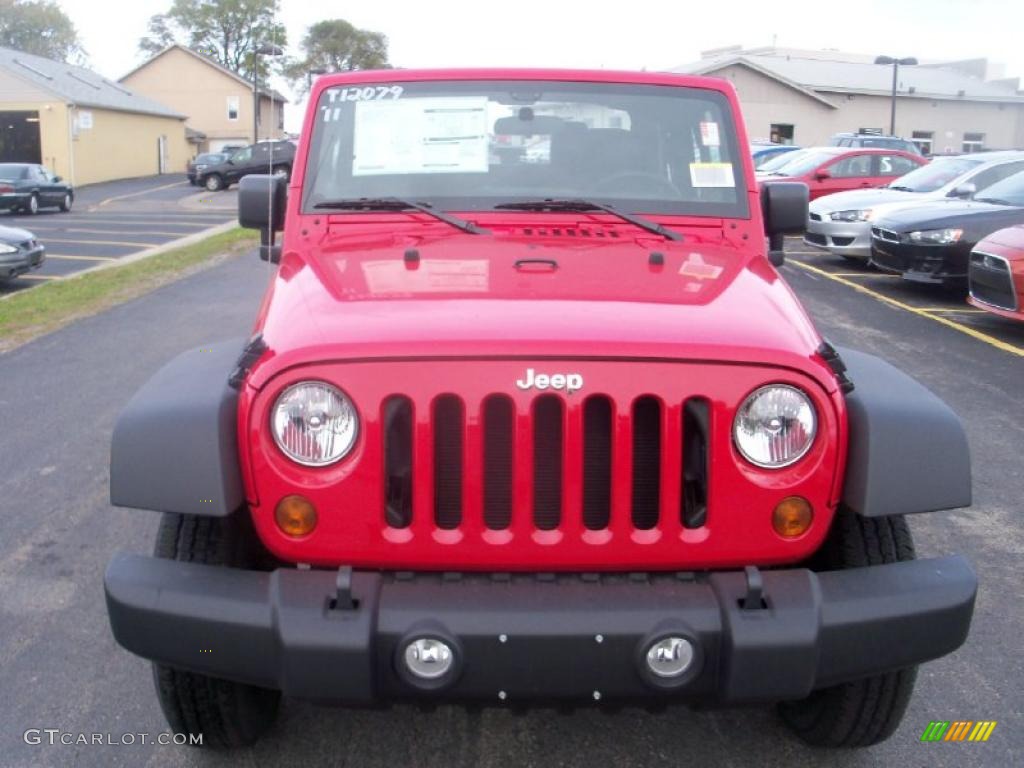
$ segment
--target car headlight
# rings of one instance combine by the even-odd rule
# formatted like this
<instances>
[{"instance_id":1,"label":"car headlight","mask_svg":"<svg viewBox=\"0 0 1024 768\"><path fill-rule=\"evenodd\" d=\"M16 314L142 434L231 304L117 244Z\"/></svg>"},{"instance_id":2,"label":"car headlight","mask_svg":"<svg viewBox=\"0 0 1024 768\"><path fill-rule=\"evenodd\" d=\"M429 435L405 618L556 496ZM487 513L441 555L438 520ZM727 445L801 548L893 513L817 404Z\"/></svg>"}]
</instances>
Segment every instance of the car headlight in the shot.
<instances>
[{"instance_id":1,"label":"car headlight","mask_svg":"<svg viewBox=\"0 0 1024 768\"><path fill-rule=\"evenodd\" d=\"M18 252L18 248L4 243L0 243L0 254L13 254Z\"/></svg>"},{"instance_id":2,"label":"car headlight","mask_svg":"<svg viewBox=\"0 0 1024 768\"><path fill-rule=\"evenodd\" d=\"M775 469L791 465L804 456L812 446L816 433L817 419L813 405L807 395L795 387L782 384L774 384L759 388L746 398L737 412L734 422L734 441L741 454L754 465L764 468Z\"/></svg>"},{"instance_id":3,"label":"car headlight","mask_svg":"<svg viewBox=\"0 0 1024 768\"><path fill-rule=\"evenodd\" d=\"M297 463L307 466L324 466L337 462L352 450L358 434L358 415L352 402L341 390L327 383L318 381L305 381L290 386L279 395L273 409L271 420L274 440L282 452Z\"/></svg>"},{"instance_id":4,"label":"car headlight","mask_svg":"<svg viewBox=\"0 0 1024 768\"><path fill-rule=\"evenodd\" d=\"M871 209L866 209L862 210L848 210L832 212L830 216L831 221L852 222L862 222L869 221L872 212Z\"/></svg>"},{"instance_id":5,"label":"car headlight","mask_svg":"<svg viewBox=\"0 0 1024 768\"><path fill-rule=\"evenodd\" d=\"M909 233L909 238L911 242L922 244L945 245L955 243L959 241L963 233L962 229L949 228L945 229L918 231L913 231Z\"/></svg>"}]
</instances>

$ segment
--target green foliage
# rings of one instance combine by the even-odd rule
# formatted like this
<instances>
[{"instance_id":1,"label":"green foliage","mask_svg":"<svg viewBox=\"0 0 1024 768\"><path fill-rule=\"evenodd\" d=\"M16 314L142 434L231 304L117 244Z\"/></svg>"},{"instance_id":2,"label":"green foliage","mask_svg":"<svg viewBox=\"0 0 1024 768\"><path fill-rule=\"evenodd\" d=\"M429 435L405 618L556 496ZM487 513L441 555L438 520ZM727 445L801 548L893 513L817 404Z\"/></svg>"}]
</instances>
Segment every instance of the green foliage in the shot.
<instances>
[{"instance_id":1,"label":"green foliage","mask_svg":"<svg viewBox=\"0 0 1024 768\"><path fill-rule=\"evenodd\" d=\"M304 90L308 85L309 72L320 70L329 72L389 68L386 36L381 33L360 29L342 19L323 20L310 26L301 42L303 58L289 62L284 72L298 90Z\"/></svg>"},{"instance_id":2,"label":"green foliage","mask_svg":"<svg viewBox=\"0 0 1024 768\"><path fill-rule=\"evenodd\" d=\"M60 61L79 63L84 62L84 54L74 24L55 2L48 0L0 0L0 46L6 47Z\"/></svg>"},{"instance_id":3,"label":"green foliage","mask_svg":"<svg viewBox=\"0 0 1024 768\"><path fill-rule=\"evenodd\" d=\"M265 81L270 72L269 58L256 53L261 46L270 45L282 48L287 44L285 26L275 20L279 7L279 0L174 0L166 13L154 15L149 22L149 35L140 40L139 48L148 53L155 53L172 44L179 43L213 59L227 68L249 79L258 73L260 79Z\"/></svg>"}]
</instances>

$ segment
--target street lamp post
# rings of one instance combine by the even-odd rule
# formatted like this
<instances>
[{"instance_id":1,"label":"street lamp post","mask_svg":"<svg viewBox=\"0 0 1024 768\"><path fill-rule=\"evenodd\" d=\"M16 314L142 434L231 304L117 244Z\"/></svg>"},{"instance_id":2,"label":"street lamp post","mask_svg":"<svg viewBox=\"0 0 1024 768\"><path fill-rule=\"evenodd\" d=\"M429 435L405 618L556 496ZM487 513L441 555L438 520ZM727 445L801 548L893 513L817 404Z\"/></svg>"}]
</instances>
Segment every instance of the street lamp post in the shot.
<instances>
[{"instance_id":1,"label":"street lamp post","mask_svg":"<svg viewBox=\"0 0 1024 768\"><path fill-rule=\"evenodd\" d=\"M260 104L258 82L259 75L258 60L258 56L281 56L284 52L282 48L269 44L264 43L257 47L253 52L254 59L253 72L253 107L254 111L253 120L253 127L254 143L258 142L258 131Z\"/></svg>"},{"instance_id":2,"label":"street lamp post","mask_svg":"<svg viewBox=\"0 0 1024 768\"><path fill-rule=\"evenodd\" d=\"M889 135L896 136L895 126L896 105L898 78L898 69L900 65L907 66L918 65L918 60L913 57L898 58L887 56L877 56L874 62L877 65L892 65L893 69L893 74L891 98L891 109L890 130Z\"/></svg>"}]
</instances>

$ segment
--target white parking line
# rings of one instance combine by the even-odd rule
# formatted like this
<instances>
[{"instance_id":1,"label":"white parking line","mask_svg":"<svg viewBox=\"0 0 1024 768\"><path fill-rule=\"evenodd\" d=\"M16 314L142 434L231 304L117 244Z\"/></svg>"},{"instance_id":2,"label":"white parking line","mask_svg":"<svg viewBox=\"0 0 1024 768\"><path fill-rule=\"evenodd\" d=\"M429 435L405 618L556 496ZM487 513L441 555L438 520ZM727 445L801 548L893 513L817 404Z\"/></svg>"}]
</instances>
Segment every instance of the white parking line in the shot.
<instances>
[{"instance_id":1,"label":"white parking line","mask_svg":"<svg viewBox=\"0 0 1024 768\"><path fill-rule=\"evenodd\" d=\"M88 256L66 255L49 253L45 255L47 259L102 262L105 261L116 261L117 257L99 256Z\"/></svg>"}]
</instances>

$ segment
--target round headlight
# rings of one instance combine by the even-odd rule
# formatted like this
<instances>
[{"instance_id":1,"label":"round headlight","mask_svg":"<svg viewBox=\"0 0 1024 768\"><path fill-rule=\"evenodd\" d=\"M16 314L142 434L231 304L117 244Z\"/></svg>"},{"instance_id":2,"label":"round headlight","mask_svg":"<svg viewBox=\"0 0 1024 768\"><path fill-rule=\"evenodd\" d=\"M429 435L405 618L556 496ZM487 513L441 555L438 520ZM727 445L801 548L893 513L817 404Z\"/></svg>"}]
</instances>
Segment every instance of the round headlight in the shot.
<instances>
[{"instance_id":1,"label":"round headlight","mask_svg":"<svg viewBox=\"0 0 1024 768\"><path fill-rule=\"evenodd\" d=\"M334 386L323 382L308 381L295 384L283 391L276 401L272 414L272 431L277 446L290 458L300 464L308 466L324 466L335 462L347 455L354 445L358 434L358 417L354 406L347 396Z\"/></svg>"},{"instance_id":2,"label":"round headlight","mask_svg":"<svg viewBox=\"0 0 1024 768\"><path fill-rule=\"evenodd\" d=\"M813 443L816 431L816 416L813 405L807 395L793 386L778 384L760 388L747 397L737 413L734 424L734 437L737 448L746 459L756 466L773 469L784 467L793 464L805 455Z\"/></svg>"}]
</instances>

